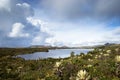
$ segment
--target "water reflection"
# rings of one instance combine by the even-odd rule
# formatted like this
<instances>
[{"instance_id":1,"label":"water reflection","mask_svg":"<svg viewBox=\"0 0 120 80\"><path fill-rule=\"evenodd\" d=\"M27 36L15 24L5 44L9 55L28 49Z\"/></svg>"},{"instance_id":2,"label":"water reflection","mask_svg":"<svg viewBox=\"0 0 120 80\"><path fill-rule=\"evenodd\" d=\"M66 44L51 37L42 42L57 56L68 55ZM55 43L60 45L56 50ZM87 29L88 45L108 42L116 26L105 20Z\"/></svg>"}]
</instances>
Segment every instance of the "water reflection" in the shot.
<instances>
[{"instance_id":1,"label":"water reflection","mask_svg":"<svg viewBox=\"0 0 120 80\"><path fill-rule=\"evenodd\" d=\"M70 56L70 54L72 51L75 52L75 56L76 54L85 53L86 54L88 52L94 49L56 49L54 50L49 50L49 52L36 52L32 54L18 55L18 57L21 57L27 60L31 59L29 60L35 60L41 58L65 58Z\"/></svg>"}]
</instances>

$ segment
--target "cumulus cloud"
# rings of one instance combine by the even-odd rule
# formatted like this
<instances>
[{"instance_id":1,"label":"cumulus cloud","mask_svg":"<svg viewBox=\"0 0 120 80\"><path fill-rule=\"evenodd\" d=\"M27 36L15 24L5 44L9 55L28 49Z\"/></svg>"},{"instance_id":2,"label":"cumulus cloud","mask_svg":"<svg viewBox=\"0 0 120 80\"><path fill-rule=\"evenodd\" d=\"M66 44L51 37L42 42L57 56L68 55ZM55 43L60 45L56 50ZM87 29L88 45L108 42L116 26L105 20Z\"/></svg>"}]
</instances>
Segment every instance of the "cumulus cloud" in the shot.
<instances>
[{"instance_id":1,"label":"cumulus cloud","mask_svg":"<svg viewBox=\"0 0 120 80\"><path fill-rule=\"evenodd\" d=\"M23 24L19 23L15 23L14 25L13 23L12 30L9 35L11 37L28 37L30 35L28 33L24 33L23 30L25 26Z\"/></svg>"},{"instance_id":2,"label":"cumulus cloud","mask_svg":"<svg viewBox=\"0 0 120 80\"><path fill-rule=\"evenodd\" d=\"M46 39L47 40L50 36L46 33L41 33L39 34L33 38L31 45L47 45ZM51 44L51 43L50 42L50 44Z\"/></svg>"},{"instance_id":3,"label":"cumulus cloud","mask_svg":"<svg viewBox=\"0 0 120 80\"><path fill-rule=\"evenodd\" d=\"M28 22L29 23L38 28L40 31L33 39L32 43L30 44L35 45L43 45L47 44L47 41L46 40L51 37L52 37L52 34L50 30L49 32L49 28L46 26L45 22L39 19L35 19L31 17L29 17L27 18Z\"/></svg>"},{"instance_id":4,"label":"cumulus cloud","mask_svg":"<svg viewBox=\"0 0 120 80\"><path fill-rule=\"evenodd\" d=\"M32 40L30 40L27 42L25 42L29 39L31 38L19 38L22 37L28 36L28 33L24 32L26 30L22 30L26 27L26 17L31 16L33 15L33 11L31 7L27 5L30 5L26 3L20 3L16 0L0 0L0 21L1 27L0 25L0 30L2 34L0 34L1 37L0 42L0 46L25 46L31 42L28 42ZM2 5L5 4L7 5Z\"/></svg>"},{"instance_id":5,"label":"cumulus cloud","mask_svg":"<svg viewBox=\"0 0 120 80\"><path fill-rule=\"evenodd\" d=\"M119 41L119 29L117 29L120 19L120 11L119 7L120 1L118 0L79 0L40 0L42 1L40 6L42 6L42 9L47 17L48 22L49 21L48 25L50 29L52 29L54 36L51 38L47 39L47 42L52 44L55 45L55 44L57 45L61 44L62 45L66 44L67 45L72 45L76 44L81 45L102 44L106 43L107 42L113 42L118 43ZM60 19L60 23L59 21Z\"/></svg>"},{"instance_id":6,"label":"cumulus cloud","mask_svg":"<svg viewBox=\"0 0 120 80\"><path fill-rule=\"evenodd\" d=\"M41 23L38 24L40 25L33 25L33 24L32 20L30 23L29 20L26 18L31 17L31 19L34 15L34 11L30 4L20 1L16 0L0 0L0 25L1 23L0 30L0 37L1 35L0 42L0 47L13 47L30 46L32 43L34 46L35 41L38 45L39 44L46 42L44 40L48 37L49 37L48 33L46 31L42 31L41 27ZM38 38L40 37L41 39ZM41 41L38 41L39 40Z\"/></svg>"},{"instance_id":7,"label":"cumulus cloud","mask_svg":"<svg viewBox=\"0 0 120 80\"><path fill-rule=\"evenodd\" d=\"M120 1L118 0L67 0L41 0L35 1L36 4L33 3L28 0L20 0L22 1L16 0L0 0L0 37L1 35L0 42L0 46L18 46L39 45L43 45L48 44L61 46L62 45L72 45L70 46L77 45L85 45L98 44L102 44L108 42L119 42L120 35L119 32L120 31L119 26L118 27L114 25L111 20L115 20L115 22L118 21L117 25L119 25L120 12L119 5ZM37 4L37 2L40 6L39 8ZM23 1L27 1L29 3L27 3ZM63 21L59 22L59 19ZM35 8L36 12L34 12ZM113 24L113 25L109 25L109 24ZM115 27L110 27L113 26ZM34 9L33 8L34 5Z\"/></svg>"},{"instance_id":8,"label":"cumulus cloud","mask_svg":"<svg viewBox=\"0 0 120 80\"><path fill-rule=\"evenodd\" d=\"M5 10L4 8L0 9L0 21L1 27L0 25L0 30L4 31L5 33L9 32L13 24L17 22L21 22L22 23L26 21L26 17L31 16L32 16L34 12L33 11L31 7L26 7L25 5L21 6L17 6L18 2L16 1L18 0L3 0L5 1L9 1L9 3L10 7L9 5L10 11ZM21 4L21 5L24 4L28 4L26 3L18 3ZM3 5L6 6L8 5Z\"/></svg>"}]
</instances>

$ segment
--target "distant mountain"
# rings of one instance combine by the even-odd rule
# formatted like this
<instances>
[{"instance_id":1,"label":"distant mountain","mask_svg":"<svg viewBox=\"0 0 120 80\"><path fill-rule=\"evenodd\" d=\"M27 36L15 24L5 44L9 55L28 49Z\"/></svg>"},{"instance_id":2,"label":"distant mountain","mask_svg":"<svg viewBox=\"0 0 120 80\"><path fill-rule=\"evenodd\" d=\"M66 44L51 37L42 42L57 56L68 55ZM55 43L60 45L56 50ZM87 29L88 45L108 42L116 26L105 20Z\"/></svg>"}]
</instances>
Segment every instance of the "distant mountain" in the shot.
<instances>
[{"instance_id":1,"label":"distant mountain","mask_svg":"<svg viewBox=\"0 0 120 80\"><path fill-rule=\"evenodd\" d=\"M29 47L32 48L51 48L53 46L49 46L41 45L33 45Z\"/></svg>"},{"instance_id":2,"label":"distant mountain","mask_svg":"<svg viewBox=\"0 0 120 80\"><path fill-rule=\"evenodd\" d=\"M90 49L96 47L94 46L88 46L76 47L63 46L58 47L60 46L51 46L39 45L33 45L29 47L32 48L44 48L57 49Z\"/></svg>"}]
</instances>

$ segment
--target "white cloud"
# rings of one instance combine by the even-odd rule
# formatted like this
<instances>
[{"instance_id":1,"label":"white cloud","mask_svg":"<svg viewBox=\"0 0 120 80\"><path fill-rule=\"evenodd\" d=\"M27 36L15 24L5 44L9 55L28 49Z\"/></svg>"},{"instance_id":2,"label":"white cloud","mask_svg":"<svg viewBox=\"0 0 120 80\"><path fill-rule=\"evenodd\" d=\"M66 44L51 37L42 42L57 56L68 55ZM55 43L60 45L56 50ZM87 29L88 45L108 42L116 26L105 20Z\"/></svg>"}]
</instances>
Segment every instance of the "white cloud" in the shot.
<instances>
[{"instance_id":1,"label":"white cloud","mask_svg":"<svg viewBox=\"0 0 120 80\"><path fill-rule=\"evenodd\" d=\"M35 36L34 37L31 44L34 45L46 45L47 44L46 40L52 36L52 33L48 30L50 29L46 26L46 22L42 21L42 20L31 17L28 17L27 19L28 23L32 24L33 26L39 28L40 32Z\"/></svg>"},{"instance_id":2,"label":"white cloud","mask_svg":"<svg viewBox=\"0 0 120 80\"><path fill-rule=\"evenodd\" d=\"M0 42L0 48L1 46L4 47L2 46L6 47L5 46L9 47L14 46L12 47L21 46L30 46L32 43L39 44L45 43L44 39L45 40L48 36L49 38L49 34L45 31L47 30L44 30L44 26L42 29L41 27L42 23L38 21L41 21L39 20L34 19L32 23L32 21L31 22L26 19L29 17L31 17L31 19L33 18L34 12L32 6L31 6L27 3L23 3L19 1L15 0L10 0L9 7L10 7L10 11L5 10L0 10L0 23L1 24L0 29L0 37L1 35ZM38 25L33 25L34 20L35 20ZM0 3L0 9L1 9L1 7L3 8L3 5L2 7L1 4L3 3ZM37 40L41 40L40 42ZM7 6L7 5L8 4L4 5ZM38 38L40 37L41 39Z\"/></svg>"},{"instance_id":3,"label":"white cloud","mask_svg":"<svg viewBox=\"0 0 120 80\"><path fill-rule=\"evenodd\" d=\"M27 17L28 24L29 23L30 23L34 26L39 27L42 32L46 32L50 34L52 33L50 32L49 29L47 25L47 22L41 20L36 18L31 17Z\"/></svg>"},{"instance_id":4,"label":"white cloud","mask_svg":"<svg viewBox=\"0 0 120 80\"><path fill-rule=\"evenodd\" d=\"M0 10L0 21L1 27L0 25L0 30L4 32L4 34L7 34L10 30L11 32L12 25L17 22L25 23L26 21L26 17L31 16L32 16L34 12L33 11L31 7L28 7L24 8L26 7L22 4L28 4L26 3L19 3L15 0L9 0L11 2L7 5L7 4L3 6L7 6L9 5L10 11L2 10ZM19 4L24 6L16 6L16 4ZM7 1L7 0L3 0L6 1ZM2 4L1 2L0 4Z\"/></svg>"},{"instance_id":5,"label":"white cloud","mask_svg":"<svg viewBox=\"0 0 120 80\"><path fill-rule=\"evenodd\" d=\"M47 39L47 43L54 45L59 45L59 44L64 45L69 45L73 46L77 45L92 45L103 44L107 42L113 42L118 43L118 42L120 39L119 32L119 28L117 31L116 28L118 26L110 27L114 25L112 22L113 25L109 25L111 24L111 19L119 19L120 15L119 13L120 13L119 5L120 1L118 0L113 0L109 1L105 0L42 0L43 2L43 11L46 11L44 16L46 15L45 19L48 20L47 27L48 25L49 30L52 30L54 36L50 38ZM118 22L117 24L119 25ZM37 15L39 15L38 13ZM40 16L42 16L41 14ZM57 42L58 44L56 44ZM82 22L79 22L80 21ZM116 26L116 23L115 24Z\"/></svg>"},{"instance_id":6,"label":"white cloud","mask_svg":"<svg viewBox=\"0 0 120 80\"><path fill-rule=\"evenodd\" d=\"M40 35L35 36L32 41L31 45L46 45L46 43L47 45L46 40L49 36L46 36L44 33L43 35L39 34Z\"/></svg>"},{"instance_id":7,"label":"white cloud","mask_svg":"<svg viewBox=\"0 0 120 80\"><path fill-rule=\"evenodd\" d=\"M29 37L29 34L28 33L24 33L23 29L24 29L25 26L23 24L19 23L14 23L12 27L12 31L10 32L9 37Z\"/></svg>"},{"instance_id":8,"label":"white cloud","mask_svg":"<svg viewBox=\"0 0 120 80\"><path fill-rule=\"evenodd\" d=\"M17 15L21 15L22 13L22 16L27 17L35 15L34 14L34 13L31 6L27 3L18 3L17 2L16 7L18 10L15 10L17 14Z\"/></svg>"},{"instance_id":9,"label":"white cloud","mask_svg":"<svg viewBox=\"0 0 120 80\"><path fill-rule=\"evenodd\" d=\"M39 36L35 36L37 37L33 37L35 38L33 39L31 44L33 45L37 45L41 43L40 42L42 41L42 38Z\"/></svg>"},{"instance_id":10,"label":"white cloud","mask_svg":"<svg viewBox=\"0 0 120 80\"><path fill-rule=\"evenodd\" d=\"M3 10L10 11L10 7L11 9L10 4L10 0L0 0L0 10Z\"/></svg>"},{"instance_id":11,"label":"white cloud","mask_svg":"<svg viewBox=\"0 0 120 80\"><path fill-rule=\"evenodd\" d=\"M15 5L20 6L26 8L30 8L30 5L27 3L21 3L23 4L18 3Z\"/></svg>"},{"instance_id":12,"label":"white cloud","mask_svg":"<svg viewBox=\"0 0 120 80\"><path fill-rule=\"evenodd\" d=\"M95 24L88 23L84 22L86 23L81 22L83 23L79 22L48 22L49 29L52 30L54 36L47 39L46 42L54 46L56 45L58 46L62 45L65 46L63 45L72 46L80 46L93 45L104 44L108 42L118 43L118 42L120 39L120 33L119 36L117 36L118 34L116 34L116 32L118 33L119 29L119 26L117 30L117 28L113 28L107 27L109 26L105 23L93 23Z\"/></svg>"},{"instance_id":13,"label":"white cloud","mask_svg":"<svg viewBox=\"0 0 120 80\"><path fill-rule=\"evenodd\" d=\"M40 27L42 23L43 25L43 22L39 19L35 19L32 17L27 17L28 24L29 23L30 23L35 26Z\"/></svg>"},{"instance_id":14,"label":"white cloud","mask_svg":"<svg viewBox=\"0 0 120 80\"><path fill-rule=\"evenodd\" d=\"M111 16L109 17L115 16L113 15L119 16L119 1L115 0L112 0L108 2L103 2L106 0L97 1L99 0L42 0L44 6L37 8L36 14L39 16L34 16L34 9L33 11L32 5L29 4L24 2L22 4L22 1L18 2L18 0L0 0L0 37L1 35L0 42L0 46L4 45L15 46L34 45L41 45L48 44L61 46L62 45L78 46L85 45L99 44L103 44L107 42L117 42L120 40L119 29L120 31L119 26L116 28L108 29L110 28L107 24L106 22L102 23L93 18L96 17L100 17L102 18L107 16L107 17ZM83 20L87 18L85 17L90 17L89 20ZM59 21L59 18L63 18L62 21ZM43 14L41 15L37 14L38 13ZM78 19L79 17L79 20L75 20L76 18ZM102 4L106 3L106 5ZM45 11L49 11L47 12L43 12ZM40 13L40 12L42 12L44 13ZM37 17L39 18L35 18L35 17ZM53 15L50 14L52 13Z\"/></svg>"}]
</instances>

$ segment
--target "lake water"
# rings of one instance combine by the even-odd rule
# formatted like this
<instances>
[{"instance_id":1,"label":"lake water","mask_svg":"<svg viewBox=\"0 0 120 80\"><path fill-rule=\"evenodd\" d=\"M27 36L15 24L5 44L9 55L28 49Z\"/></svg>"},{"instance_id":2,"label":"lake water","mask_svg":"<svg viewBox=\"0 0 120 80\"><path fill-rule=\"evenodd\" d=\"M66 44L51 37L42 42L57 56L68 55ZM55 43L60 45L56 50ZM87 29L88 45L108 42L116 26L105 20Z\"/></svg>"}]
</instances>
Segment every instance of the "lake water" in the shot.
<instances>
[{"instance_id":1,"label":"lake water","mask_svg":"<svg viewBox=\"0 0 120 80\"><path fill-rule=\"evenodd\" d=\"M16 57L21 57L27 60L33 60L47 58L64 58L69 57L71 52L74 52L75 54L76 56L76 54L85 53L86 54L88 52L94 50L92 49L52 49L54 50L49 50L49 52L36 52L32 54L29 54L19 55Z\"/></svg>"}]
</instances>

